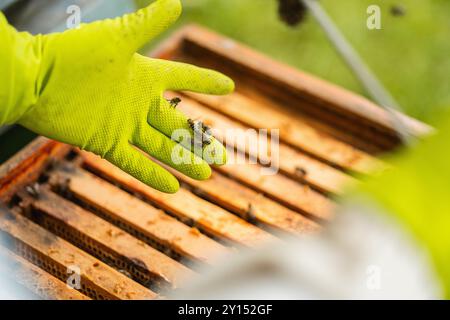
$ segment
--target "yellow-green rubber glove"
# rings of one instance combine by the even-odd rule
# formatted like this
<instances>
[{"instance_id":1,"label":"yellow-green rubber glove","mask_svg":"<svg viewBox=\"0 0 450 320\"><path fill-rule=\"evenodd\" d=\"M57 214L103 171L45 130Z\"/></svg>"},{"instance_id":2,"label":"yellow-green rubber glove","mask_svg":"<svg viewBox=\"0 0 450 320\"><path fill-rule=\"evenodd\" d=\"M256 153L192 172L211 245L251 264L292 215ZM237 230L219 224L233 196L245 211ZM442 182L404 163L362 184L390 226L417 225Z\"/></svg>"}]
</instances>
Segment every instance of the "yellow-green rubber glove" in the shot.
<instances>
[{"instance_id":1,"label":"yellow-green rubber glove","mask_svg":"<svg viewBox=\"0 0 450 320\"><path fill-rule=\"evenodd\" d=\"M227 94L235 88L232 80L217 72L185 64L144 57L136 53L138 49L173 23L181 13L180 0L160 0L132 14L83 25L79 28L60 33L33 36L28 33L18 32L8 24L4 16L0 13L0 125L18 123L41 135L76 146L101 156L143 182L161 191L172 193L178 190L179 184L173 175L151 160L135 147L164 163L197 180L207 179L212 171L207 163L220 165L226 162L226 151L216 139L208 147L214 157L204 157L202 152L195 154L186 150L191 145L184 141L185 149L180 147L171 137L175 129L191 130L186 117L170 105L163 96L164 90L186 90L210 94ZM176 146L185 152L177 151L180 157L189 158L188 162L174 161L173 151Z\"/></svg>"}]
</instances>

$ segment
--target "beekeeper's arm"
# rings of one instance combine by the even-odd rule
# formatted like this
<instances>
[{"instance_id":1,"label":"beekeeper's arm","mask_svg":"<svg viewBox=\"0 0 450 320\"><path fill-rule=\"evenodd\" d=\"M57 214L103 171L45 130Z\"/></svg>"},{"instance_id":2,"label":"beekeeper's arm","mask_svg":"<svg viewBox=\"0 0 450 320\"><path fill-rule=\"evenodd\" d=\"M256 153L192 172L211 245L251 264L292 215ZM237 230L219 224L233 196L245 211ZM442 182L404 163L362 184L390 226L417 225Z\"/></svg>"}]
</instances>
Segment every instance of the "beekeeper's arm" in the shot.
<instances>
[{"instance_id":1,"label":"beekeeper's arm","mask_svg":"<svg viewBox=\"0 0 450 320\"><path fill-rule=\"evenodd\" d=\"M100 21L84 25L76 29L54 34L33 36L25 32L18 32L8 24L4 16L0 12L0 125L18 123L37 133L81 148L98 154L145 183L164 192L176 192L179 187L178 181L167 171L137 150L135 146L156 159L195 179L207 179L212 171L207 163L222 164L227 160L225 150L221 144L214 140L209 154L215 157L203 157L203 152L197 156L190 152L188 141L184 141L185 148L175 148L181 152L174 155L173 150L176 143L170 138L176 129L190 130L186 117L172 107L163 97L164 90L187 90L212 94L226 94L233 90L234 84L230 79L219 73L185 64L148 58L135 53L138 49L173 23L180 15L181 5L179 0L158 0L153 4L136 12L119 18Z\"/></svg>"}]
</instances>

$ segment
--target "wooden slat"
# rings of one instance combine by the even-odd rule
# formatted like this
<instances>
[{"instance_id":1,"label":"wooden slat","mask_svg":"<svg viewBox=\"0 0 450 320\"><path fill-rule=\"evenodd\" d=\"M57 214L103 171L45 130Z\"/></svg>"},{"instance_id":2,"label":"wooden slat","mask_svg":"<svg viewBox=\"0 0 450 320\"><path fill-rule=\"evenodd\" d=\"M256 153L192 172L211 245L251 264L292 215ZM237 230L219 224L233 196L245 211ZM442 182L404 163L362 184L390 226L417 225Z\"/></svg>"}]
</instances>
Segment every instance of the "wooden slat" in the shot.
<instances>
[{"instance_id":1,"label":"wooden slat","mask_svg":"<svg viewBox=\"0 0 450 320\"><path fill-rule=\"evenodd\" d=\"M362 127L360 122L343 117L337 117L335 113L328 111L321 110L315 105L307 101L289 97L284 97L284 99L274 99L260 93L265 90L258 90L250 83L241 83L239 86L239 92L246 97L253 100L259 105L268 105L272 108L282 110L284 114L297 118L319 131L324 133L338 140L348 144L371 155L375 155L391 150L397 146L399 141L396 137L382 134L378 131L370 127ZM312 113L304 112L305 108Z\"/></svg>"},{"instance_id":2,"label":"wooden slat","mask_svg":"<svg viewBox=\"0 0 450 320\"><path fill-rule=\"evenodd\" d=\"M36 180L42 172L51 162L61 158L68 153L71 148L70 146L42 137L38 137L29 144L5 163L0 166L0 199L5 202L8 202L15 193L23 187Z\"/></svg>"},{"instance_id":3,"label":"wooden slat","mask_svg":"<svg viewBox=\"0 0 450 320\"><path fill-rule=\"evenodd\" d=\"M301 120L285 114L282 110L271 108L267 105L261 105L236 92L226 96L220 96L204 95L193 93L186 93L190 96L219 112L224 114L253 128L279 129L281 141L300 149L322 160L348 170L366 174L383 166L379 160L349 145L339 141L328 135L320 132Z\"/></svg>"},{"instance_id":4,"label":"wooden slat","mask_svg":"<svg viewBox=\"0 0 450 320\"><path fill-rule=\"evenodd\" d=\"M185 280L193 276L193 272L178 262L172 259L117 227L76 205L60 197L46 188L42 188L38 199L21 195L23 199L22 206L31 206L31 217L41 221L48 219L44 224L54 233L63 237L71 238L86 251L101 258L105 258L109 264L114 264L119 270L123 268L147 286L153 284L165 288L168 283L173 288L181 287Z\"/></svg>"},{"instance_id":5,"label":"wooden slat","mask_svg":"<svg viewBox=\"0 0 450 320\"><path fill-rule=\"evenodd\" d=\"M204 181L197 181L172 170L172 173L176 175L179 179L195 189L194 192L198 193L212 201L229 210L236 213L247 220L253 220L279 230L296 234L304 234L318 231L320 228L318 224L264 196L264 195L242 185L235 181L225 177L214 171L209 179Z\"/></svg>"},{"instance_id":6,"label":"wooden slat","mask_svg":"<svg viewBox=\"0 0 450 320\"><path fill-rule=\"evenodd\" d=\"M182 188L175 194L166 194L158 191L146 185L104 160L98 157L83 153L84 158L87 165L103 175L118 182L126 188L142 195L163 209L168 211L182 219L187 219L191 220L200 228L206 232L220 238L234 242L245 246L254 247L267 242L277 241L275 237L227 211L200 198L188 191Z\"/></svg>"},{"instance_id":7,"label":"wooden slat","mask_svg":"<svg viewBox=\"0 0 450 320\"><path fill-rule=\"evenodd\" d=\"M78 291L69 287L65 283L19 256L0 246L0 269L2 273L2 276L6 276L13 278L19 284L26 288L41 298L51 300L89 300L91 299Z\"/></svg>"},{"instance_id":8,"label":"wooden slat","mask_svg":"<svg viewBox=\"0 0 450 320\"><path fill-rule=\"evenodd\" d=\"M304 185L296 182L279 174L271 175L261 175L262 166L249 164L248 161L244 161L240 155L236 153L234 162L230 159L231 163L217 168L217 170L236 179L260 192L269 196L298 211L306 214L318 219L329 219L336 208L333 203L327 198ZM191 100L187 100L180 107L184 111L192 111L198 107ZM220 120L215 124L221 124L221 128L230 129L231 123L226 122L224 118L216 118ZM320 176L319 167L316 160L316 167L308 166L316 176ZM280 163L283 163L284 158L280 155ZM328 171L333 173L340 172L334 169L334 171ZM337 177L346 177L343 173ZM211 117L205 120L217 119ZM204 115L210 116L209 112ZM206 111L204 107L201 112ZM324 178L326 179L331 178L332 176ZM306 176L310 174L308 170ZM288 156L287 153L282 156Z\"/></svg>"},{"instance_id":9,"label":"wooden slat","mask_svg":"<svg viewBox=\"0 0 450 320\"><path fill-rule=\"evenodd\" d=\"M344 188L356 183L355 179L345 173L300 152L280 142L279 147L279 168L281 172L292 178L304 182L321 191L329 193L340 194ZM227 130L241 130L244 132L250 128L202 105L195 101L184 96L182 102L178 108L187 115L194 119L200 119L215 129L216 135L220 140L226 142L227 146L234 147L243 152L259 158L264 163L269 163L266 156L271 154L270 145L270 141L263 145L264 141L259 141L259 149L258 155L251 151L248 144L242 145L233 141L225 141L225 137ZM298 173L303 171L303 175Z\"/></svg>"},{"instance_id":10,"label":"wooden slat","mask_svg":"<svg viewBox=\"0 0 450 320\"><path fill-rule=\"evenodd\" d=\"M88 295L94 294L101 299L154 299L158 297L157 294L135 282L119 272L64 240L56 236L24 217L14 212L1 210L0 219L0 230L3 234L11 236L13 251L18 250L20 254L59 278L60 280L65 281L69 275L66 271L74 265L78 267L80 271L82 290L89 292Z\"/></svg>"},{"instance_id":11,"label":"wooden slat","mask_svg":"<svg viewBox=\"0 0 450 320\"><path fill-rule=\"evenodd\" d=\"M83 170L78 170L75 172L68 173L64 171L57 171L52 175L60 181L68 181L64 187L78 198L111 217L113 221L118 221L148 238L163 246L163 248L169 248L177 253L182 257L204 262L210 264L214 264L218 258L230 252L226 247L211 239L194 229L189 227L172 217L124 191L97 177ZM85 153L86 157L93 154Z\"/></svg>"},{"instance_id":12,"label":"wooden slat","mask_svg":"<svg viewBox=\"0 0 450 320\"><path fill-rule=\"evenodd\" d=\"M235 153L236 161L232 163L215 168L220 172L260 192L292 209L305 214L310 217L322 220L330 220L336 209L335 203L325 196L313 190L308 185L303 185L297 182L279 174L271 175L262 175L261 171L263 167L257 164L250 164L246 162L242 155Z\"/></svg>"},{"instance_id":13,"label":"wooden slat","mask_svg":"<svg viewBox=\"0 0 450 320\"><path fill-rule=\"evenodd\" d=\"M310 102L308 109L301 110L313 113L318 109L323 113L335 113L337 118L347 118L349 122L361 124L360 131L365 129L376 130L383 135L394 137L395 127L392 122L389 113L366 98L333 84L274 60L242 44L199 26L192 25L185 27L182 42L178 55L197 58L204 65L215 68L220 71L232 71L246 82L250 82L261 92L274 98L287 97ZM432 130L429 126L403 114L399 115L412 134L419 136L430 133Z\"/></svg>"}]
</instances>

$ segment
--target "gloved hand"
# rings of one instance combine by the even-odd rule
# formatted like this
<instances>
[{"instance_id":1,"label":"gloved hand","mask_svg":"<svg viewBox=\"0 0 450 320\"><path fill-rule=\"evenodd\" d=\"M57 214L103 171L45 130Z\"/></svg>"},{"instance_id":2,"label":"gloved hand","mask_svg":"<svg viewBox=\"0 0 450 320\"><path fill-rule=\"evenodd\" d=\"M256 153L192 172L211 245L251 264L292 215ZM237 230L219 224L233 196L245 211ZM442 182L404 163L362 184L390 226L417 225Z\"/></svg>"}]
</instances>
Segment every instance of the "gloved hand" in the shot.
<instances>
[{"instance_id":1,"label":"gloved hand","mask_svg":"<svg viewBox=\"0 0 450 320\"><path fill-rule=\"evenodd\" d=\"M15 31L0 12L0 125L18 123L39 134L98 154L143 182L159 190L172 193L178 190L179 184L173 175L151 160L133 146L137 147L149 155L191 177L199 180L209 178L211 171L208 163L223 164L226 160L225 148L215 139L208 148L215 157L206 162L201 151L198 155L186 150L191 145L184 141L184 149L170 138L175 129L191 130L186 117L170 105L163 97L164 90L186 90L211 94L227 94L235 88L232 80L217 72L180 63L147 58L136 53L138 49L174 22L181 13L180 0L160 0L145 8L119 18L105 20L83 25L79 28L61 33L33 36L28 33ZM190 159L189 163L174 160L174 147L181 149L179 156Z\"/></svg>"}]
</instances>

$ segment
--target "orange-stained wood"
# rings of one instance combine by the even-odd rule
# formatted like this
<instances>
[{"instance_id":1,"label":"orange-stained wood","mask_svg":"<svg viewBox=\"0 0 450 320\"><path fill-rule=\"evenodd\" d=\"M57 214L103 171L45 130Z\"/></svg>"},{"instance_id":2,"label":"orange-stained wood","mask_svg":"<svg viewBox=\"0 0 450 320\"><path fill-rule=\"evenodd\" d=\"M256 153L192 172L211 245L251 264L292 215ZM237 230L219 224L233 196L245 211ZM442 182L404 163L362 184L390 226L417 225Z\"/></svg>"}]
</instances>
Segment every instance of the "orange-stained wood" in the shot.
<instances>
[{"instance_id":1,"label":"orange-stained wood","mask_svg":"<svg viewBox=\"0 0 450 320\"><path fill-rule=\"evenodd\" d=\"M267 169L260 165L247 163L244 159L243 155L237 153L232 163L217 167L218 171L258 191L292 209L305 214L310 217L322 220L329 220L333 215L336 209L336 204L331 200L325 196L313 190L307 185L303 185L291 179L279 174L270 175L266 173L262 174L262 170Z\"/></svg>"},{"instance_id":2,"label":"orange-stained wood","mask_svg":"<svg viewBox=\"0 0 450 320\"><path fill-rule=\"evenodd\" d=\"M198 193L212 201L250 221L254 220L258 222L269 226L276 229L295 234L304 234L314 232L320 229L319 225L304 216L285 207L259 193L236 182L214 171L210 179L203 181L198 181L176 172L173 169L172 172L182 181L194 188L194 192Z\"/></svg>"},{"instance_id":3,"label":"orange-stained wood","mask_svg":"<svg viewBox=\"0 0 450 320\"><path fill-rule=\"evenodd\" d=\"M288 115L280 109L273 108L269 105L260 105L240 94L236 92L226 96L219 96L205 95L193 93L186 93L191 97L201 102L209 107L234 119L241 122L250 127L258 129L279 129L280 140L286 143L318 158L326 162L351 171L368 174L373 170L383 166L382 162L372 156L319 131L313 127L299 119Z\"/></svg>"},{"instance_id":4,"label":"orange-stained wood","mask_svg":"<svg viewBox=\"0 0 450 320\"><path fill-rule=\"evenodd\" d=\"M182 57L194 58L204 66L215 68L220 71L231 71L234 76L238 75L245 84L251 83L263 96L271 96L276 99L287 98L296 102L304 101L308 102L301 111L317 115L326 114L330 115L335 114L335 119L346 119L348 123L359 125L360 133L375 132L379 135L383 135L396 141L395 127L388 112L368 99L336 85L274 60L242 44L200 26L192 25L186 27L176 37L182 41L177 54ZM422 136L430 133L433 129L427 125L403 114L399 114L411 133L417 136ZM332 121L329 125L333 126L337 121ZM345 131L348 129L344 126L340 129ZM161 54L161 51L155 51L156 54ZM169 58L178 58L173 55Z\"/></svg>"},{"instance_id":5,"label":"orange-stained wood","mask_svg":"<svg viewBox=\"0 0 450 320\"><path fill-rule=\"evenodd\" d=\"M69 276L74 273L74 265L80 273L82 292L95 293L96 298L105 299L154 299L159 296L150 290L139 284L112 268L66 241L20 215L14 212L2 210L0 216L0 231L6 236L10 236L13 248L13 250L24 256L29 260L56 276L62 281L66 281Z\"/></svg>"},{"instance_id":6,"label":"orange-stained wood","mask_svg":"<svg viewBox=\"0 0 450 320\"><path fill-rule=\"evenodd\" d=\"M66 283L65 283L38 267L23 258L0 246L0 271L2 274L14 279L17 283L26 288L31 292L43 299L54 300L89 300L91 299L75 289L68 287Z\"/></svg>"},{"instance_id":7,"label":"orange-stained wood","mask_svg":"<svg viewBox=\"0 0 450 320\"><path fill-rule=\"evenodd\" d=\"M87 165L108 178L118 182L124 187L145 196L150 201L163 209L168 211L182 219L192 220L196 226L208 233L220 238L246 246L255 247L268 242L276 241L275 237L227 211L200 198L187 190L182 188L175 194L166 194L158 191L146 185L99 157L83 153L84 158Z\"/></svg>"},{"instance_id":8,"label":"orange-stained wood","mask_svg":"<svg viewBox=\"0 0 450 320\"><path fill-rule=\"evenodd\" d=\"M113 221L117 221L142 234L166 248L170 248L183 257L207 263L212 264L220 257L228 253L228 249L222 245L183 223L137 198L88 172L80 169L70 173L60 171L56 174L67 181L65 188L78 198L111 217ZM97 157L91 154L85 153L88 164L96 161Z\"/></svg>"},{"instance_id":9,"label":"orange-stained wood","mask_svg":"<svg viewBox=\"0 0 450 320\"><path fill-rule=\"evenodd\" d=\"M29 205L35 214L40 215L39 220L50 219L46 226L58 235L58 228L62 234L70 235L88 251L92 244L105 254L91 251L91 254L99 254L105 257L120 270L125 265L125 270L137 278L142 274L145 285L155 284L164 287L168 284L173 288L181 287L184 281L193 275L192 271L183 265L167 256L108 222L100 218L86 210L60 197L51 191L45 189L40 191L39 199L34 199L30 197L25 198L25 205Z\"/></svg>"},{"instance_id":10,"label":"orange-stained wood","mask_svg":"<svg viewBox=\"0 0 450 320\"><path fill-rule=\"evenodd\" d=\"M347 174L294 149L280 142L278 148L278 165L281 172L292 178L306 183L323 192L329 193L340 194L345 187L355 184L356 180ZM277 157L270 149L270 138L267 142L260 138L257 152L251 150L248 143L242 144L226 140L227 130L240 130L244 132L250 128L219 113L185 96L180 104L178 108L192 119L200 119L213 128L216 136L228 146L236 148L242 152L256 156L266 164L270 163L270 156Z\"/></svg>"},{"instance_id":11,"label":"orange-stained wood","mask_svg":"<svg viewBox=\"0 0 450 320\"><path fill-rule=\"evenodd\" d=\"M38 137L30 143L18 153L6 162L0 166L0 200L6 202L10 200L11 198L19 189L36 180L49 163L61 158L68 153L71 148L70 146L42 137Z\"/></svg>"}]
</instances>

